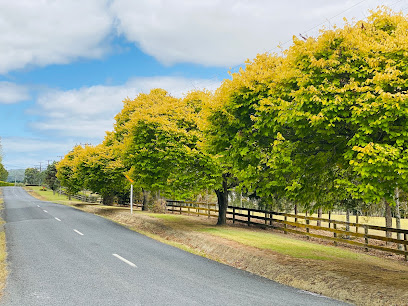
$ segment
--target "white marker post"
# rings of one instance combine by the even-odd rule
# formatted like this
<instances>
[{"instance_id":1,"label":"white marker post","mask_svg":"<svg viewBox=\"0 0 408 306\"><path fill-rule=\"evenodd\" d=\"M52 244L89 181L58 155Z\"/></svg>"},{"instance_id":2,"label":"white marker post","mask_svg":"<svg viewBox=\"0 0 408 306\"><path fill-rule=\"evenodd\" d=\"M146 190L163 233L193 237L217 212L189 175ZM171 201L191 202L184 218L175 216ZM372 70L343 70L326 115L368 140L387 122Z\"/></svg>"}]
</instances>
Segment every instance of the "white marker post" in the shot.
<instances>
[{"instance_id":1,"label":"white marker post","mask_svg":"<svg viewBox=\"0 0 408 306\"><path fill-rule=\"evenodd\" d=\"M133 184L131 184L130 195L130 200L131 214L133 214Z\"/></svg>"},{"instance_id":2,"label":"white marker post","mask_svg":"<svg viewBox=\"0 0 408 306\"><path fill-rule=\"evenodd\" d=\"M131 214L133 214L133 184L134 182L128 175L124 174L124 175L129 182L131 183L130 196L130 202Z\"/></svg>"}]
</instances>

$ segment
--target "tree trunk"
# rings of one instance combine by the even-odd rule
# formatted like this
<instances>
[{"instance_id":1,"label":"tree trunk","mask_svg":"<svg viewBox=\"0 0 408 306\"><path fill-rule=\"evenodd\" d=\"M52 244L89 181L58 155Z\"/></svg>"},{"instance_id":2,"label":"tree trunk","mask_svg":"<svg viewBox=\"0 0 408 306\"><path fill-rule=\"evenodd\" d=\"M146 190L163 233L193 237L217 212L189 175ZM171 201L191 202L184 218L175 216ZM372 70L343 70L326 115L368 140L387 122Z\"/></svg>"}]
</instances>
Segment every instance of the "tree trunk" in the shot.
<instances>
[{"instance_id":1,"label":"tree trunk","mask_svg":"<svg viewBox=\"0 0 408 306\"><path fill-rule=\"evenodd\" d=\"M216 190L215 190L217 197L219 211L217 225L225 225L226 223L226 214L228 206L228 194L227 179L226 175L223 175L222 189Z\"/></svg>"},{"instance_id":2,"label":"tree trunk","mask_svg":"<svg viewBox=\"0 0 408 306\"><path fill-rule=\"evenodd\" d=\"M350 211L348 208L346 211L346 222L348 222L349 224L350 220ZM350 225L348 224L346 224L346 231L349 232L350 230ZM347 235L346 234L345 239L349 239L350 237L351 236Z\"/></svg>"},{"instance_id":3,"label":"tree trunk","mask_svg":"<svg viewBox=\"0 0 408 306\"><path fill-rule=\"evenodd\" d=\"M397 229L401 229L401 219L400 208L399 193L399 189L398 186L395 190L395 198L396 204L395 211L396 223L396 227ZM401 233L397 233L397 239L402 239L402 235ZM398 244L398 249L402 251L403 247L401 244Z\"/></svg>"},{"instance_id":4,"label":"tree trunk","mask_svg":"<svg viewBox=\"0 0 408 306\"><path fill-rule=\"evenodd\" d=\"M386 226L387 228L391 228L392 226L392 220L391 207L387 201L385 200L384 199L385 207L385 216ZM386 236L387 238L391 238L392 233L388 231L386 231ZM386 242L387 245L390 243Z\"/></svg>"},{"instance_id":5,"label":"tree trunk","mask_svg":"<svg viewBox=\"0 0 408 306\"><path fill-rule=\"evenodd\" d=\"M104 195L102 201L103 205L112 205L114 200L114 195L108 194L110 195Z\"/></svg>"},{"instance_id":6,"label":"tree trunk","mask_svg":"<svg viewBox=\"0 0 408 306\"><path fill-rule=\"evenodd\" d=\"M142 207L142 211L146 211L148 210L147 203L147 191L143 189L142 188L143 196Z\"/></svg>"},{"instance_id":7,"label":"tree trunk","mask_svg":"<svg viewBox=\"0 0 408 306\"><path fill-rule=\"evenodd\" d=\"M296 203L294 206L294 213L297 217L298 211L298 207ZM298 219L297 218L296 216L295 218L295 223L296 223Z\"/></svg>"}]
</instances>

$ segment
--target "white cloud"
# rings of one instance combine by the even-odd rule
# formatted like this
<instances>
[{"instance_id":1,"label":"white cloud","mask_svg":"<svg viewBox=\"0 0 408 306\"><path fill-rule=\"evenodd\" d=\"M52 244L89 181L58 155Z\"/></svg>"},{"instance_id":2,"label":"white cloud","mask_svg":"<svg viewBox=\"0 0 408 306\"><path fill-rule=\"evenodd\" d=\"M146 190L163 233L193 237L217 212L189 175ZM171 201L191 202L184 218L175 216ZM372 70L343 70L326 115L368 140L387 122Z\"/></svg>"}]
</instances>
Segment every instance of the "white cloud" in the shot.
<instances>
[{"instance_id":1,"label":"white cloud","mask_svg":"<svg viewBox=\"0 0 408 306\"><path fill-rule=\"evenodd\" d=\"M27 100L31 97L30 96L28 90L26 87L9 82L0 82L0 104L11 104Z\"/></svg>"},{"instance_id":2,"label":"white cloud","mask_svg":"<svg viewBox=\"0 0 408 306\"><path fill-rule=\"evenodd\" d=\"M112 130L114 121L114 117L121 109L123 105L122 101L127 97L134 98L140 92L148 93L151 89L160 87L166 90L170 93L176 96L180 96L189 90L196 88L201 88L214 89L219 86L219 82L208 80L196 80L177 77L143 77L130 79L126 84L118 86L105 86L101 85L66 91L49 91L39 95L35 108L29 111L40 117L40 121L34 122L30 124L33 129L45 132L50 132L65 136L92 138L101 140L107 130Z\"/></svg>"},{"instance_id":3,"label":"white cloud","mask_svg":"<svg viewBox=\"0 0 408 306\"><path fill-rule=\"evenodd\" d=\"M22 137L2 137L2 143L3 149L7 154L14 153L29 153L47 151L64 151L71 148L70 146L65 143L59 143L55 141L49 141L41 139L37 139Z\"/></svg>"},{"instance_id":4,"label":"white cloud","mask_svg":"<svg viewBox=\"0 0 408 306\"><path fill-rule=\"evenodd\" d=\"M318 33L319 27L308 31L315 26L325 22L327 26L342 23L342 16L355 16L362 19L368 7L374 8L378 5L392 3L396 1L372 0L361 4L359 0L336 1L318 0L309 1L299 0L280 1L260 0L195 0L187 1L183 0L163 1L140 0L136 1L122 0L114 0L111 7L118 20L118 29L128 40L133 42L146 52L165 64L171 64L179 62L188 62L208 65L229 66L243 63L248 58L254 58L257 54L273 49L280 43L291 41L293 35L303 34L313 36ZM338 14L337 18L327 21Z\"/></svg>"},{"instance_id":5,"label":"white cloud","mask_svg":"<svg viewBox=\"0 0 408 306\"><path fill-rule=\"evenodd\" d=\"M67 63L80 57L93 58L99 57L105 53L106 49L105 39L112 32L113 19L108 8L108 0L91 0L83 1L61 0L56 1L46 0L20 0L16 1L0 0L0 53L2 57L0 64L0 73L5 73L12 70L22 68L28 65L36 65L41 66L58 63Z\"/></svg>"},{"instance_id":6,"label":"white cloud","mask_svg":"<svg viewBox=\"0 0 408 306\"><path fill-rule=\"evenodd\" d=\"M69 151L75 145L75 141L65 139L61 142L54 138L50 140L24 137L2 137L2 142L4 155L3 164L7 169L23 169L29 167L34 167L39 166L42 162L42 169L44 169L49 161L60 160L59 155L63 155Z\"/></svg>"},{"instance_id":7,"label":"white cloud","mask_svg":"<svg viewBox=\"0 0 408 306\"><path fill-rule=\"evenodd\" d=\"M146 53L166 64L171 64L183 62L228 67L243 63L248 58L253 58L259 53L276 49L277 45L291 40L293 35L301 33L314 37L323 22L328 26L341 23L343 16L363 18L367 15L367 9L383 5L388 5L397 10L404 6L404 1L388 0L350 0L340 1L312 0L308 1L300 0L279 1L261 0L171 0L164 1L154 0L89 0L85 1L71 0L20 0L16 1L0 0L0 52L2 56L0 63L0 74L33 65L38 66L69 63L80 58L101 58L110 48L112 39L122 35L129 41L134 43Z\"/></svg>"}]
</instances>

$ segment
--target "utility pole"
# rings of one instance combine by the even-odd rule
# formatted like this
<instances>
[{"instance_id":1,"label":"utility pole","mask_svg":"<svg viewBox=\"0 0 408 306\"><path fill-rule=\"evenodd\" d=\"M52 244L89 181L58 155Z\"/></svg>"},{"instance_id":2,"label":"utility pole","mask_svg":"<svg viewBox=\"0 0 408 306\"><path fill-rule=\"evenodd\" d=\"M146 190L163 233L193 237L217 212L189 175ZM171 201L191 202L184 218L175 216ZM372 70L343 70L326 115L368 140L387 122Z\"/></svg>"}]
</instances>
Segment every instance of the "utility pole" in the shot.
<instances>
[{"instance_id":1,"label":"utility pole","mask_svg":"<svg viewBox=\"0 0 408 306\"><path fill-rule=\"evenodd\" d=\"M49 162L53 160L47 160L47 166L49 166Z\"/></svg>"},{"instance_id":2,"label":"utility pole","mask_svg":"<svg viewBox=\"0 0 408 306\"><path fill-rule=\"evenodd\" d=\"M42 163L44 162L39 162L40 166L40 172L42 172Z\"/></svg>"}]
</instances>

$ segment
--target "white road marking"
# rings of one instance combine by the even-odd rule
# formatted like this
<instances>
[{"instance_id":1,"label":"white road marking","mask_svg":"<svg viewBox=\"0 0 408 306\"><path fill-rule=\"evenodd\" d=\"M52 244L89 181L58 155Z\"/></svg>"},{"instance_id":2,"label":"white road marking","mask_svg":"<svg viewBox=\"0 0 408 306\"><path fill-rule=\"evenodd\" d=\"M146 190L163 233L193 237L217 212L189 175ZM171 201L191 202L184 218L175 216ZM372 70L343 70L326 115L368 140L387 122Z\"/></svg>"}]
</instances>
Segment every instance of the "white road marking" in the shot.
<instances>
[{"instance_id":1,"label":"white road marking","mask_svg":"<svg viewBox=\"0 0 408 306\"><path fill-rule=\"evenodd\" d=\"M79 231L75 229L74 228L74 232L75 232L80 235L83 236L84 234Z\"/></svg>"},{"instance_id":2,"label":"white road marking","mask_svg":"<svg viewBox=\"0 0 408 306\"><path fill-rule=\"evenodd\" d=\"M57 221L61 221L59 218L55 217L55 218Z\"/></svg>"},{"instance_id":3,"label":"white road marking","mask_svg":"<svg viewBox=\"0 0 408 306\"><path fill-rule=\"evenodd\" d=\"M133 263L124 258L117 254L111 254L114 256L124 262L131 266L136 268L137 266Z\"/></svg>"},{"instance_id":4,"label":"white road marking","mask_svg":"<svg viewBox=\"0 0 408 306\"><path fill-rule=\"evenodd\" d=\"M37 207L40 207L40 205L37 205Z\"/></svg>"},{"instance_id":5,"label":"white road marking","mask_svg":"<svg viewBox=\"0 0 408 306\"><path fill-rule=\"evenodd\" d=\"M46 210L42 210L46 213L48 213L48 211Z\"/></svg>"}]
</instances>

